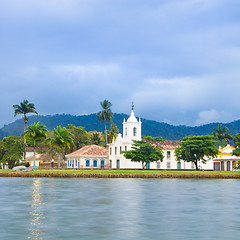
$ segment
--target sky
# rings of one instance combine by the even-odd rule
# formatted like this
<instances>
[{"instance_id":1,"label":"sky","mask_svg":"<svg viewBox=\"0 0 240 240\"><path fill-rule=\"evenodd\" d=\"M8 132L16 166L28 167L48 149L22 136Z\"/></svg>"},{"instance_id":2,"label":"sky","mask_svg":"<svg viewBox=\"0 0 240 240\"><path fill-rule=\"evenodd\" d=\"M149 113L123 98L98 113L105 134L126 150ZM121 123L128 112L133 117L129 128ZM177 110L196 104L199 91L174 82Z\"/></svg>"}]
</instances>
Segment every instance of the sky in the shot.
<instances>
[{"instance_id":1,"label":"sky","mask_svg":"<svg viewBox=\"0 0 240 240\"><path fill-rule=\"evenodd\" d=\"M0 0L0 127L22 117L14 118L14 111L11 105L18 104L25 99L34 104L39 114L44 115L61 114L61 113L77 115L95 113L101 110L100 101L107 99L112 103L112 112L130 114L132 101L135 106L135 114L139 117L175 125L195 126L213 122L228 122L240 119L240 103L239 99L240 79L240 0L72 0Z\"/></svg>"}]
</instances>

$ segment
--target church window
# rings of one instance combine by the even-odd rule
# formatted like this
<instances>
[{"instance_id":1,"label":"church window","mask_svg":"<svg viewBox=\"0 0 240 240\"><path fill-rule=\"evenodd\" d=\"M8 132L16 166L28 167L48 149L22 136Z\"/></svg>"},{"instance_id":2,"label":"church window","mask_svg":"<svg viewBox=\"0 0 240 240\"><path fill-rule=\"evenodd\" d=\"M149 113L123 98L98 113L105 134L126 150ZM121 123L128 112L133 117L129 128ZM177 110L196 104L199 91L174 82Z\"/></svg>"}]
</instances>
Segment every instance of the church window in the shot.
<instances>
[{"instance_id":1,"label":"church window","mask_svg":"<svg viewBox=\"0 0 240 240\"><path fill-rule=\"evenodd\" d=\"M133 129L133 136L136 136L137 134L137 128L135 126Z\"/></svg>"},{"instance_id":2,"label":"church window","mask_svg":"<svg viewBox=\"0 0 240 240\"><path fill-rule=\"evenodd\" d=\"M127 151L127 146L125 146L125 151Z\"/></svg>"},{"instance_id":3,"label":"church window","mask_svg":"<svg viewBox=\"0 0 240 240\"><path fill-rule=\"evenodd\" d=\"M112 155L112 148L110 146L109 151L110 149L110 155Z\"/></svg>"},{"instance_id":4,"label":"church window","mask_svg":"<svg viewBox=\"0 0 240 240\"><path fill-rule=\"evenodd\" d=\"M157 161L157 168L160 169L160 161Z\"/></svg>"},{"instance_id":5,"label":"church window","mask_svg":"<svg viewBox=\"0 0 240 240\"><path fill-rule=\"evenodd\" d=\"M167 169L170 169L171 167L171 162L167 162Z\"/></svg>"},{"instance_id":6,"label":"church window","mask_svg":"<svg viewBox=\"0 0 240 240\"><path fill-rule=\"evenodd\" d=\"M97 160L94 160L93 163L93 167L97 167Z\"/></svg>"},{"instance_id":7,"label":"church window","mask_svg":"<svg viewBox=\"0 0 240 240\"><path fill-rule=\"evenodd\" d=\"M117 155L117 147L115 147L115 155Z\"/></svg>"},{"instance_id":8,"label":"church window","mask_svg":"<svg viewBox=\"0 0 240 240\"><path fill-rule=\"evenodd\" d=\"M125 128L125 134L127 137L127 128Z\"/></svg>"},{"instance_id":9,"label":"church window","mask_svg":"<svg viewBox=\"0 0 240 240\"><path fill-rule=\"evenodd\" d=\"M121 155L122 148L120 145L120 153Z\"/></svg>"},{"instance_id":10,"label":"church window","mask_svg":"<svg viewBox=\"0 0 240 240\"><path fill-rule=\"evenodd\" d=\"M167 151L167 159L170 159L171 157L171 152L169 151Z\"/></svg>"}]
</instances>

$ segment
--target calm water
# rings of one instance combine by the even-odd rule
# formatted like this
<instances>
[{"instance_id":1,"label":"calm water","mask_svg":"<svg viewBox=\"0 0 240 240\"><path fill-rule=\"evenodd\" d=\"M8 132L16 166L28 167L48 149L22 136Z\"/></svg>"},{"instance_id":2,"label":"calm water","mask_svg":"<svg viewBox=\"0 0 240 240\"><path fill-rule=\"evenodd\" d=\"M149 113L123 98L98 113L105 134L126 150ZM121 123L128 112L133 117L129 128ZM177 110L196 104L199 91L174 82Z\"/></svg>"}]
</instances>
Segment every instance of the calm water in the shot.
<instances>
[{"instance_id":1,"label":"calm water","mask_svg":"<svg viewBox=\"0 0 240 240\"><path fill-rule=\"evenodd\" d=\"M92 240L96 239L123 240L134 239L138 240L145 239L223 239L240 239L240 180L212 180L158 179L68 179L46 178L0 178L0 209L0 239L18 240L25 239L77 239Z\"/></svg>"}]
</instances>

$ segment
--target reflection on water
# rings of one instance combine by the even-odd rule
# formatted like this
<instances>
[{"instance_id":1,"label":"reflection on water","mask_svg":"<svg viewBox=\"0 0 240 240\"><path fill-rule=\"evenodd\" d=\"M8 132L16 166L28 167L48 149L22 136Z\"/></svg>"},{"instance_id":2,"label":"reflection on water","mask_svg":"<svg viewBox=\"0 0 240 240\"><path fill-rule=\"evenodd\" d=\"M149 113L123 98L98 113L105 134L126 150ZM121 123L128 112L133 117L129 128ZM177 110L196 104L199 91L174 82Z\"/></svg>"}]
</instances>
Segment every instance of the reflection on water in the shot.
<instances>
[{"instance_id":1,"label":"reflection on water","mask_svg":"<svg viewBox=\"0 0 240 240\"><path fill-rule=\"evenodd\" d=\"M43 217L42 208L43 203L42 200L41 192L42 184L42 180L39 178L37 178L33 180L32 187L32 193L31 195L32 199L32 203L30 209L31 210L30 213L31 218L30 219L30 227L29 229L30 233L30 237L28 237L29 239L42 240L41 234L43 232L41 228L42 224Z\"/></svg>"},{"instance_id":2,"label":"reflection on water","mask_svg":"<svg viewBox=\"0 0 240 240\"><path fill-rule=\"evenodd\" d=\"M238 202L240 195L239 180L176 179L67 179L45 178L0 178L0 201L1 205L0 224L0 239L33 240L43 240L66 239L76 240L80 239L89 240L101 239L108 240L140 240L157 239L170 240L181 239L188 240L197 239L239 240L240 230L240 206Z\"/></svg>"}]
</instances>

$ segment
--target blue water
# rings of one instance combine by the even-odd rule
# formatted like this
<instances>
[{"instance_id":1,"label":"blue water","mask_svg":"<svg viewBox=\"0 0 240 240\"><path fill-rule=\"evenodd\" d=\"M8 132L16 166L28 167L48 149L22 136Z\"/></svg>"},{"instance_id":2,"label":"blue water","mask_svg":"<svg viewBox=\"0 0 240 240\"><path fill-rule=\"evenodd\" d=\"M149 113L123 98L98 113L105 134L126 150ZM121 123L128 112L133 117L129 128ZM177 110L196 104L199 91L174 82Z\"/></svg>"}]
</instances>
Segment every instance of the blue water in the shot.
<instances>
[{"instance_id":1,"label":"blue water","mask_svg":"<svg viewBox=\"0 0 240 240\"><path fill-rule=\"evenodd\" d=\"M25 239L45 240L56 239L96 239L123 240L134 239L138 240L145 239L205 239L240 239L240 180L214 180L182 179L71 179L45 178L0 178L0 239L18 240Z\"/></svg>"}]
</instances>

